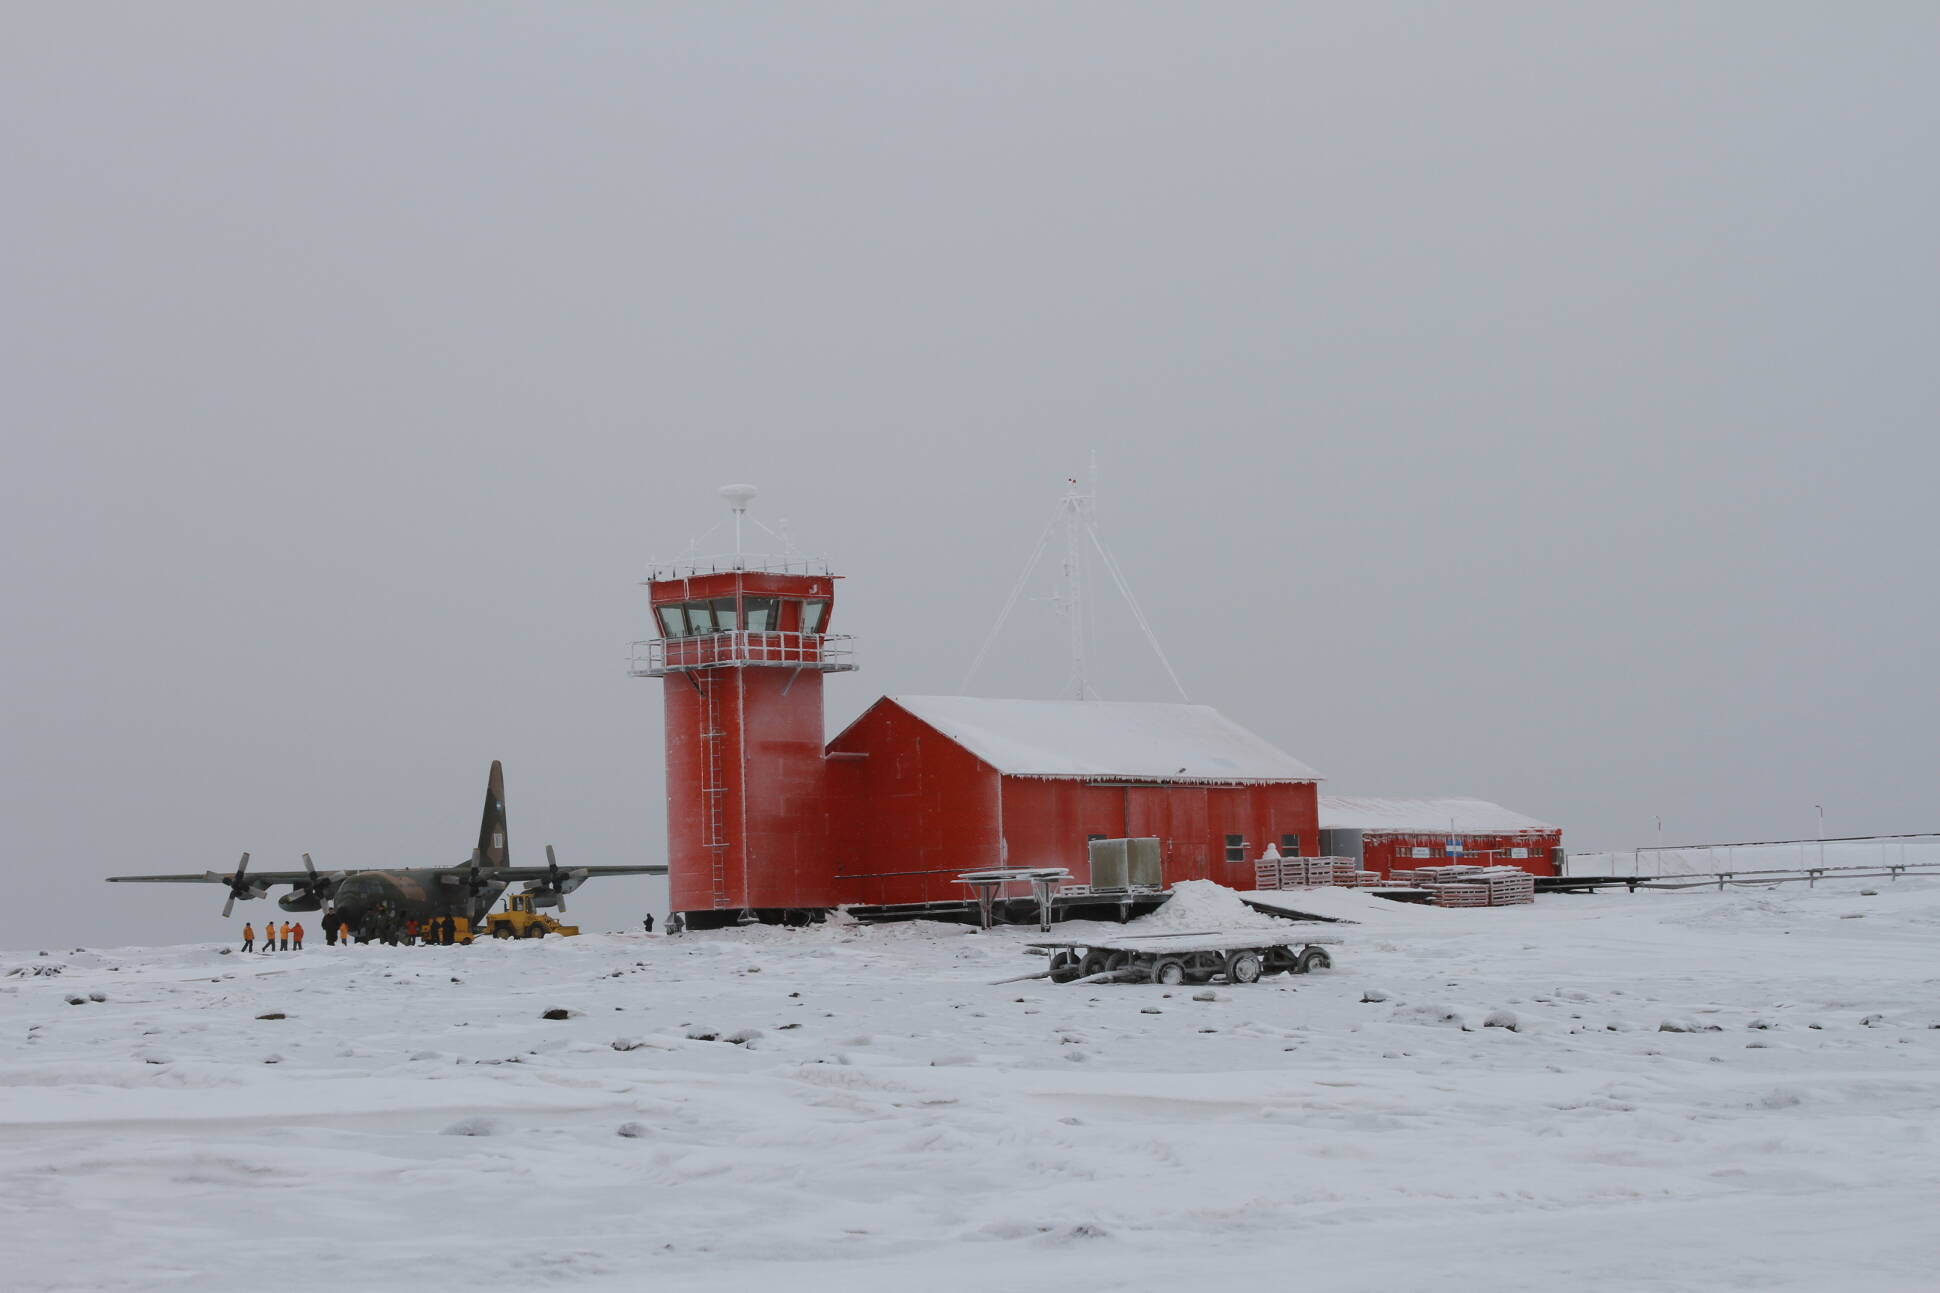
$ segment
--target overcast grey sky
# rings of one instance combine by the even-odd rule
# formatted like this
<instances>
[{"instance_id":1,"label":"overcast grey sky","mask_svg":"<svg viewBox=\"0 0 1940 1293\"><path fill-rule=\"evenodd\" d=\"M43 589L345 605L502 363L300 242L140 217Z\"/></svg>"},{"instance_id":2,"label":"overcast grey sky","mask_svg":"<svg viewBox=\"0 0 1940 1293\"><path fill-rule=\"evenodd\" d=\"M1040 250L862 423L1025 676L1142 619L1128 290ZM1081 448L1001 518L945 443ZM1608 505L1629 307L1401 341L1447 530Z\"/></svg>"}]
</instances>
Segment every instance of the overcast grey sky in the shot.
<instances>
[{"instance_id":1,"label":"overcast grey sky","mask_svg":"<svg viewBox=\"0 0 1940 1293\"><path fill-rule=\"evenodd\" d=\"M326 867L457 861L469 850L489 759L505 760L514 853L614 864L664 856L658 684L624 676L625 643L646 634L643 569L716 521L722 482L760 483L757 511L846 572L834 626L857 636L862 669L829 685L832 731L881 693L954 691L1068 476L1100 454L1103 527L1189 689L1356 792L1480 794L1561 823L1577 848L1672 842L1810 835L1819 803L1830 834L1937 829L1934 550L1940 5L1904 4L332 4L11 5L0 53L0 553L4 553L4 947L222 938L219 890L108 889L111 872L292 865L306 848ZM977 682L983 695L1053 696L1066 673L1054 611L1029 600ZM1167 699L1164 677L1118 610L1100 607L1102 690L1113 699ZM634 924L655 884L589 884L573 907L595 929Z\"/></svg>"}]
</instances>

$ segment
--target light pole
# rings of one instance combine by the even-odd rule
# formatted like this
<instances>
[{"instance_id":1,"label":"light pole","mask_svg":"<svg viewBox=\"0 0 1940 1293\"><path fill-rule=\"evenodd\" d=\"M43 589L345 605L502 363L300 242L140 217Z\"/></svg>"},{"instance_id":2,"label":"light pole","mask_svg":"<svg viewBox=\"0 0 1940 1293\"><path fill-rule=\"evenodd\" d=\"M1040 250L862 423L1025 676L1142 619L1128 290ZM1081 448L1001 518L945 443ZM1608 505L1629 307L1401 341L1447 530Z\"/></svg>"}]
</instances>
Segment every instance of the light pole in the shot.
<instances>
[{"instance_id":1,"label":"light pole","mask_svg":"<svg viewBox=\"0 0 1940 1293\"><path fill-rule=\"evenodd\" d=\"M1818 842L1819 865L1823 868L1825 863L1824 844L1824 813L1823 806L1814 804L1817 815L1816 838Z\"/></svg>"}]
</instances>

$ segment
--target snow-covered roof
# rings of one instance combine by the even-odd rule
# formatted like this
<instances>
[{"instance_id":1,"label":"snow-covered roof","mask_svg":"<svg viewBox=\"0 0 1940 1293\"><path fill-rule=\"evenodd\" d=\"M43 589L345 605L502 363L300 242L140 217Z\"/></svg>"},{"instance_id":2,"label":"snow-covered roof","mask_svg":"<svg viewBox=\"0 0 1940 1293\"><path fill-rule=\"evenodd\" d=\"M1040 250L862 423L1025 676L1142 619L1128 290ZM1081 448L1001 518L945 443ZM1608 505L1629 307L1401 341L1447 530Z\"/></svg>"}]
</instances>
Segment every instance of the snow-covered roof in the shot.
<instances>
[{"instance_id":1,"label":"snow-covered roof","mask_svg":"<svg viewBox=\"0 0 1940 1293\"><path fill-rule=\"evenodd\" d=\"M1521 814L1491 802L1469 797L1434 797L1410 798L1322 795L1319 800L1319 824L1322 829L1355 829L1422 833L1426 834L1465 833L1478 834L1558 830L1555 825Z\"/></svg>"},{"instance_id":2,"label":"snow-covered roof","mask_svg":"<svg viewBox=\"0 0 1940 1293\"><path fill-rule=\"evenodd\" d=\"M895 695L887 698L1007 776L1218 782L1316 781L1318 772L1207 706L1140 702L1060 701Z\"/></svg>"}]
</instances>

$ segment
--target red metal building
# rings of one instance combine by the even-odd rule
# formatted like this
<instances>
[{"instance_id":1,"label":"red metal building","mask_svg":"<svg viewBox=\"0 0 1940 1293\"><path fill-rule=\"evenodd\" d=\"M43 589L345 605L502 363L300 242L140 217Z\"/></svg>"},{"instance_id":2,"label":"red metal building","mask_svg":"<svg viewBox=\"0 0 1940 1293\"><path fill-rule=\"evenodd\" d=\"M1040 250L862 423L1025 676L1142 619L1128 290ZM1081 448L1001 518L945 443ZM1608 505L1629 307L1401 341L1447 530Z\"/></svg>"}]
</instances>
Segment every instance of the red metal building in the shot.
<instances>
[{"instance_id":1,"label":"red metal building","mask_svg":"<svg viewBox=\"0 0 1940 1293\"><path fill-rule=\"evenodd\" d=\"M1313 853L1318 845L1317 772L1208 707L1196 705L903 696L880 699L829 744L831 839L837 893L846 904L895 905L962 900L967 894L953 879L961 871L999 866L1066 866L1077 883L1088 883L1086 845L1091 837L1160 837L1165 880L1211 879L1235 888L1253 888L1253 861L1270 841L1286 852Z\"/></svg>"},{"instance_id":2,"label":"red metal building","mask_svg":"<svg viewBox=\"0 0 1940 1293\"><path fill-rule=\"evenodd\" d=\"M1559 874L1557 861L1561 846L1561 828L1484 800L1460 797L1420 798L1361 797L1326 795L1319 800L1322 851L1328 855L1357 858L1364 869L1379 872L1385 879L1394 869L1409 870L1428 865L1464 864L1513 866L1543 877Z\"/></svg>"},{"instance_id":3,"label":"red metal building","mask_svg":"<svg viewBox=\"0 0 1940 1293\"><path fill-rule=\"evenodd\" d=\"M671 906L697 928L745 919L804 920L835 905L900 906L965 900L958 873L1001 866L1062 866L1086 884L1090 838L1158 837L1165 883L1208 878L1238 890L1255 887L1254 861L1270 843L1283 854L1353 856L1374 871L1448 860L1451 836L1467 861L1507 862L1552 875L1558 829L1480 801L1319 798L1315 771L1205 705L912 696L883 698L824 746L823 675L852 669L848 638L829 634L835 575L800 559L738 556L656 570L648 585L657 638L636 644L633 673L663 680ZM738 534L752 489L728 487Z\"/></svg>"},{"instance_id":4,"label":"red metal building","mask_svg":"<svg viewBox=\"0 0 1940 1293\"><path fill-rule=\"evenodd\" d=\"M846 638L826 633L832 612L834 577L824 569L698 569L688 566L648 582L658 637L637 644L632 673L664 680L669 880L671 905L696 926L730 923L744 911L785 918L839 903L829 863L822 675L852 669Z\"/></svg>"}]
</instances>

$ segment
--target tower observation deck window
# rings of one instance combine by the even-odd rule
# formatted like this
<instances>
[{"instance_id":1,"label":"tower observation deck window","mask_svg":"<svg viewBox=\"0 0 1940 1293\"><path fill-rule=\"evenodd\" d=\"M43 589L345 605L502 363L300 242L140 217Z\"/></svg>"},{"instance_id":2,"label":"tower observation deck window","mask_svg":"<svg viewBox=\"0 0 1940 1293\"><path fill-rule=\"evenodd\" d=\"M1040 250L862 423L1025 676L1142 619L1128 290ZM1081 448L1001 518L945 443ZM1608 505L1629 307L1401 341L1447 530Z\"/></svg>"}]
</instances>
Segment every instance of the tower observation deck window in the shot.
<instances>
[{"instance_id":1,"label":"tower observation deck window","mask_svg":"<svg viewBox=\"0 0 1940 1293\"><path fill-rule=\"evenodd\" d=\"M671 638L686 636L688 631L684 608L678 605L668 605L656 608L664 637Z\"/></svg>"},{"instance_id":2,"label":"tower observation deck window","mask_svg":"<svg viewBox=\"0 0 1940 1293\"><path fill-rule=\"evenodd\" d=\"M778 627L779 599L770 597L746 597L743 603L744 626L748 631L759 632L773 631Z\"/></svg>"},{"instance_id":3,"label":"tower observation deck window","mask_svg":"<svg viewBox=\"0 0 1940 1293\"><path fill-rule=\"evenodd\" d=\"M828 608L828 602L824 600L809 600L803 602L801 616L801 632L808 634L816 634L821 632Z\"/></svg>"}]
</instances>

